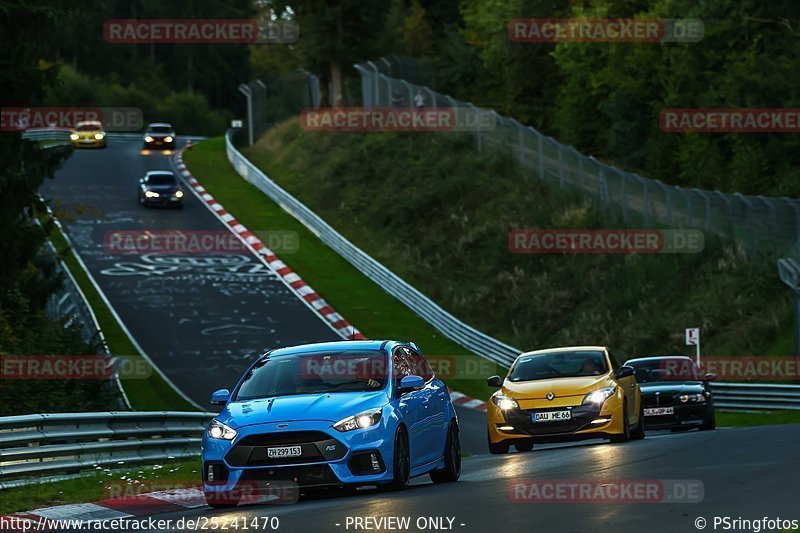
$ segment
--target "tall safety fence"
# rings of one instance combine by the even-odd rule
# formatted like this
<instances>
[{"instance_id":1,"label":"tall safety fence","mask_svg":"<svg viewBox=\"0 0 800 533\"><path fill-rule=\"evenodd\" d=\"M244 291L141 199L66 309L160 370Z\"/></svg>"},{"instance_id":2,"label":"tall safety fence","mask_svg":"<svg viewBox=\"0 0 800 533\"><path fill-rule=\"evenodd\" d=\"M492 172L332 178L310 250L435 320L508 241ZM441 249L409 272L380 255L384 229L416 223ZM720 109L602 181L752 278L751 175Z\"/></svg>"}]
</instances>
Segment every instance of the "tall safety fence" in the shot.
<instances>
[{"instance_id":1,"label":"tall safety fence","mask_svg":"<svg viewBox=\"0 0 800 533\"><path fill-rule=\"evenodd\" d=\"M648 179L603 163L512 119L434 91L428 87L392 77L385 61L380 60L354 65L360 74L364 108L452 108L472 111L475 116L489 118L492 127L486 127L486 120L478 121L472 134L477 151L499 151L508 155L533 177L565 189L580 191L614 211L627 227L648 227L694 228L704 230L709 237L713 236L735 243L751 254L762 252L778 254L800 253L800 200L784 197L780 198L734 194L668 185L658 180Z\"/></svg>"},{"instance_id":2,"label":"tall safety fence","mask_svg":"<svg viewBox=\"0 0 800 533\"><path fill-rule=\"evenodd\" d=\"M245 144L252 145L272 125L300 113L304 109L319 107L321 98L319 78L307 71L301 69L271 79L255 80L240 85L239 90L246 98Z\"/></svg>"}]
</instances>

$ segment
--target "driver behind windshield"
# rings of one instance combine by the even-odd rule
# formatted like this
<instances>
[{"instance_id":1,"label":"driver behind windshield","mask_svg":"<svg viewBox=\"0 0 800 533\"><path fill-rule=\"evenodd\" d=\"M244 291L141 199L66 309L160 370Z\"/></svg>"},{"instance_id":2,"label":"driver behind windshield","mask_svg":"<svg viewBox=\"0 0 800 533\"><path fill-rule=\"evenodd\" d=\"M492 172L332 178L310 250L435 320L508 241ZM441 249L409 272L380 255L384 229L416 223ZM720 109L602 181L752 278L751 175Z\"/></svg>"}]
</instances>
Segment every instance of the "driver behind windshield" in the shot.
<instances>
[{"instance_id":1,"label":"driver behind windshield","mask_svg":"<svg viewBox=\"0 0 800 533\"><path fill-rule=\"evenodd\" d=\"M240 401L264 398L304 394L381 390L387 382L386 353L379 351L357 353L350 352L342 353L300 354L267 357L254 366L243 381L236 395L236 400Z\"/></svg>"}]
</instances>

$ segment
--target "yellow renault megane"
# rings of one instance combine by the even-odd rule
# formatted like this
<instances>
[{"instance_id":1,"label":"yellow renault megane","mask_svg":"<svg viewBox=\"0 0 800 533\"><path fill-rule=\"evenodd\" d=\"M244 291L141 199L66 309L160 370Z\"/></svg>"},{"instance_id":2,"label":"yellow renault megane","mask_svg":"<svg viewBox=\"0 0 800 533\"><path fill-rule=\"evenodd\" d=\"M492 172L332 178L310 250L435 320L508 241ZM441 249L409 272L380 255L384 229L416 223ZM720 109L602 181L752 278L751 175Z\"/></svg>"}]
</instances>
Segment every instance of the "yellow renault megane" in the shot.
<instances>
[{"instance_id":1,"label":"yellow renault megane","mask_svg":"<svg viewBox=\"0 0 800 533\"><path fill-rule=\"evenodd\" d=\"M102 148L106 146L106 134L100 121L83 121L77 123L71 132L69 138L74 147L93 147Z\"/></svg>"},{"instance_id":2,"label":"yellow renault megane","mask_svg":"<svg viewBox=\"0 0 800 533\"><path fill-rule=\"evenodd\" d=\"M640 391L632 367L621 365L605 346L583 346L550 349L524 353L517 357L504 380L495 375L487 380L488 385L500 388L488 403L488 443L492 454L506 454L512 444L518 451L530 451L535 443L598 438L607 438L614 442L645 438L643 410Z\"/></svg>"}]
</instances>

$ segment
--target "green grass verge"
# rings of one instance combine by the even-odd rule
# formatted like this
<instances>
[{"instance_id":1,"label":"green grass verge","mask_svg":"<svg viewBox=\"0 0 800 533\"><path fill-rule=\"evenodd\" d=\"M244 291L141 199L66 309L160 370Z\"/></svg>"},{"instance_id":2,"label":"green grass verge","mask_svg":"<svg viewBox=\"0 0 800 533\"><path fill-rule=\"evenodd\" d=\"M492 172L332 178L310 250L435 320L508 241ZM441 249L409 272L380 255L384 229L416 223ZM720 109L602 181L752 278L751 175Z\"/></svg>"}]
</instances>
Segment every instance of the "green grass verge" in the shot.
<instances>
[{"instance_id":1,"label":"green grass verge","mask_svg":"<svg viewBox=\"0 0 800 533\"><path fill-rule=\"evenodd\" d=\"M718 427L732 427L755 426L779 424L783 424L800 423L800 411L788 411L790 410L760 413L719 411L717 408L716 417Z\"/></svg>"},{"instance_id":2,"label":"green grass verge","mask_svg":"<svg viewBox=\"0 0 800 533\"><path fill-rule=\"evenodd\" d=\"M790 293L778 278L773 256L748 257L739 249L707 232L703 251L696 253L632 254L583 254L511 253L508 232L518 229L611 229L625 227L652 227L652 221L640 220L632 209L626 221L589 195L540 180L508 158L490 151L476 152L471 138L452 134L387 132L369 133L306 132L295 118L276 125L244 152L253 163L354 243L463 321L509 344L527 350L566 345L601 344L613 347L621 359L649 354L684 353L683 330L691 324L702 324L705 356L782 355L781 345L771 350L793 314Z\"/></svg>"},{"instance_id":3,"label":"green grass verge","mask_svg":"<svg viewBox=\"0 0 800 533\"><path fill-rule=\"evenodd\" d=\"M86 297L95 315L106 340L108 347L112 354L141 357L128 336L117 321L91 282L87 274L69 249L67 241L56 226L50 237L52 243ZM122 385L133 408L141 411L154 410L194 411L197 409L183 398L153 369L149 377L145 379L121 379Z\"/></svg>"},{"instance_id":4,"label":"green grass verge","mask_svg":"<svg viewBox=\"0 0 800 533\"><path fill-rule=\"evenodd\" d=\"M448 386L472 397L485 399L494 391L485 385L485 378L494 373L503 373L504 370L472 354L457 344L445 338L430 325L362 274L270 199L236 173L226 159L224 138L214 138L201 142L190 152L185 152L185 162L195 178L238 220L252 232L279 231L297 232L299 244L295 253L276 252L280 259L295 271L341 314L368 337L378 339L385 338L414 341L428 357L436 360L436 356L452 356L457 367L470 376L463 379L446 379Z\"/></svg>"},{"instance_id":5,"label":"green grass verge","mask_svg":"<svg viewBox=\"0 0 800 533\"><path fill-rule=\"evenodd\" d=\"M167 461L159 465L135 467L120 469L99 469L94 473L72 479L5 489L0 492L0 515L28 511L38 508L74 503L92 502L114 497L133 496L137 494L200 485L200 475L201 463L198 459Z\"/></svg>"}]
</instances>

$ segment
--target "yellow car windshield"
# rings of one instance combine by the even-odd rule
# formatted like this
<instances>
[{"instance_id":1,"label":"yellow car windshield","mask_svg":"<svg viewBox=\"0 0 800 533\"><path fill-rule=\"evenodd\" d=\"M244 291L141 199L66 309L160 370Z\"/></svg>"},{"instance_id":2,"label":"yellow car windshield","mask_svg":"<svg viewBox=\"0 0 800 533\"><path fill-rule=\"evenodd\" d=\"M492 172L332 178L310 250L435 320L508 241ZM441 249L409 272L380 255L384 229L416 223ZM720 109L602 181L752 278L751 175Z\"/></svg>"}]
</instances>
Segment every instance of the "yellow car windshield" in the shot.
<instances>
[{"instance_id":1,"label":"yellow car windshield","mask_svg":"<svg viewBox=\"0 0 800 533\"><path fill-rule=\"evenodd\" d=\"M515 382L568 377L591 376L601 375L608 372L605 355L602 351L569 351L529 355L521 358L515 365L509 377L510 381Z\"/></svg>"}]
</instances>

